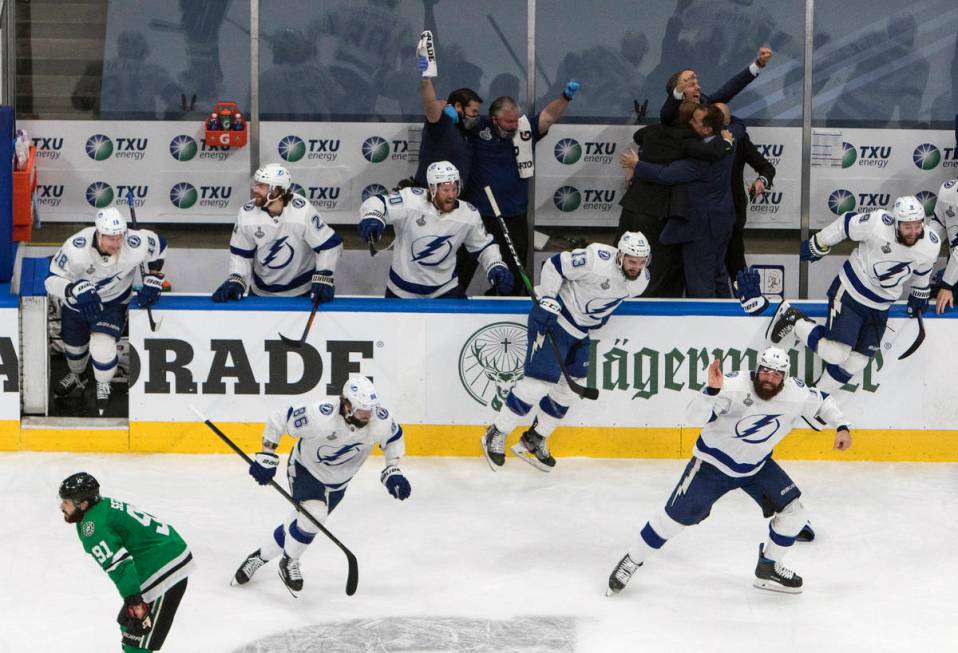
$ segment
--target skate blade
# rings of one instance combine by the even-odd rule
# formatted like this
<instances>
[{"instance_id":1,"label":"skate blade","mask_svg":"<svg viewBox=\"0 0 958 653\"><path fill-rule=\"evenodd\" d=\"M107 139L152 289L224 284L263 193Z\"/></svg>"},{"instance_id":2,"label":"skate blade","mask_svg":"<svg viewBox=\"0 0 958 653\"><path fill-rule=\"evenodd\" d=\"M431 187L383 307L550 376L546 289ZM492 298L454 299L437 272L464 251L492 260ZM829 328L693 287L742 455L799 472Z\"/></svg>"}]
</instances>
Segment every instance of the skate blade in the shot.
<instances>
[{"instance_id":1,"label":"skate blade","mask_svg":"<svg viewBox=\"0 0 958 653\"><path fill-rule=\"evenodd\" d=\"M787 300L783 300L774 313L766 329L765 336L766 344L780 344L782 342L776 343L772 342L772 331L773 327L780 317L790 306L789 302Z\"/></svg>"},{"instance_id":2,"label":"skate blade","mask_svg":"<svg viewBox=\"0 0 958 653\"><path fill-rule=\"evenodd\" d=\"M497 465L492 459L489 454L487 447L486 448L485 435L480 440L484 456L491 469L495 472L499 471L501 465Z\"/></svg>"},{"instance_id":3,"label":"skate blade","mask_svg":"<svg viewBox=\"0 0 958 653\"><path fill-rule=\"evenodd\" d=\"M514 454L521 459L539 470L546 473L551 472L554 468L545 465L540 461L530 452L520 444L515 444L511 449Z\"/></svg>"},{"instance_id":4,"label":"skate blade","mask_svg":"<svg viewBox=\"0 0 958 653\"><path fill-rule=\"evenodd\" d=\"M281 580L283 585L287 590L293 598L298 599L298 593L288 586L283 578L281 573L277 572Z\"/></svg>"},{"instance_id":5,"label":"skate blade","mask_svg":"<svg viewBox=\"0 0 958 653\"><path fill-rule=\"evenodd\" d=\"M796 594L802 593L804 587L787 587L770 580L756 578L753 582L753 587L764 590L781 593Z\"/></svg>"},{"instance_id":6,"label":"skate blade","mask_svg":"<svg viewBox=\"0 0 958 653\"><path fill-rule=\"evenodd\" d=\"M620 590L615 590L611 588L607 588L605 594L606 597L612 597L617 595L622 591Z\"/></svg>"}]
</instances>

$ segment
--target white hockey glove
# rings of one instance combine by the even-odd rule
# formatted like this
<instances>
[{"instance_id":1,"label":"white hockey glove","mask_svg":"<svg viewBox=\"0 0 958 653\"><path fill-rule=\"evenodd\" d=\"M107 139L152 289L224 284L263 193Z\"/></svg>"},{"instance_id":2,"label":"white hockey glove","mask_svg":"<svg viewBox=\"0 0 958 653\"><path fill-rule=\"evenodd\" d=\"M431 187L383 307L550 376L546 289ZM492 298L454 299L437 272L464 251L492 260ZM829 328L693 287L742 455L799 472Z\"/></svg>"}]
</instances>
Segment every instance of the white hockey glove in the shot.
<instances>
[{"instance_id":1,"label":"white hockey glove","mask_svg":"<svg viewBox=\"0 0 958 653\"><path fill-rule=\"evenodd\" d=\"M417 61L419 69L423 78L435 78L438 74L436 56L432 31L426 30L421 33L417 47Z\"/></svg>"}]
</instances>

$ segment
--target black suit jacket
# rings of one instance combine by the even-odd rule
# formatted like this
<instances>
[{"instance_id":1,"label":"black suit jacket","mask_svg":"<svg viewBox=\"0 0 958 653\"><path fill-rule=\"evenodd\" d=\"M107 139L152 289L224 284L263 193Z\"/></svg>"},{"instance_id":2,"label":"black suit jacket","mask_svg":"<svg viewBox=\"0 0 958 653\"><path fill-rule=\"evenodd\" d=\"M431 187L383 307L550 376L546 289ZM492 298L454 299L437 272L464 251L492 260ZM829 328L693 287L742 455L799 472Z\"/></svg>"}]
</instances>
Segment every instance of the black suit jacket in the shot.
<instances>
[{"instance_id":1,"label":"black suit jacket","mask_svg":"<svg viewBox=\"0 0 958 653\"><path fill-rule=\"evenodd\" d=\"M764 157L751 141L743 123L733 116L732 122L742 125L743 135L736 144L735 157L732 169L732 190L734 207L736 219L735 224L736 228L743 229L747 219L748 199L745 188L744 173L744 167L746 163L767 181L766 187L771 188L776 171L775 167Z\"/></svg>"}]
</instances>

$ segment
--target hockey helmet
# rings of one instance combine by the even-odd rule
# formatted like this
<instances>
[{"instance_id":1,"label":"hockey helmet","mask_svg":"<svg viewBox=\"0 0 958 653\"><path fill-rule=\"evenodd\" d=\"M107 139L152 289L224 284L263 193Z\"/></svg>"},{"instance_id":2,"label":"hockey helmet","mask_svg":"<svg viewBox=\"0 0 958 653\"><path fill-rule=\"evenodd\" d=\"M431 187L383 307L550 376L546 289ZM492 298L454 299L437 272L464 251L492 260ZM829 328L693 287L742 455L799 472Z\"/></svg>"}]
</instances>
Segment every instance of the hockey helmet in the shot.
<instances>
[{"instance_id":1,"label":"hockey helmet","mask_svg":"<svg viewBox=\"0 0 958 653\"><path fill-rule=\"evenodd\" d=\"M127 229L127 225L125 220L117 208L113 207L108 207L97 211L95 218L96 231L101 235L106 236L112 236L123 235Z\"/></svg>"},{"instance_id":2,"label":"hockey helmet","mask_svg":"<svg viewBox=\"0 0 958 653\"><path fill-rule=\"evenodd\" d=\"M620 238L617 246L620 254L636 257L648 258L651 254L651 247L647 239L641 232L637 231L632 232L626 231Z\"/></svg>"},{"instance_id":3,"label":"hockey helmet","mask_svg":"<svg viewBox=\"0 0 958 653\"><path fill-rule=\"evenodd\" d=\"M74 505L78 505L84 501L88 501L91 505L96 503L100 500L99 485L98 481L91 475L85 472L80 472L71 475L62 481L59 488L59 497L63 500L72 501Z\"/></svg>"},{"instance_id":4,"label":"hockey helmet","mask_svg":"<svg viewBox=\"0 0 958 653\"><path fill-rule=\"evenodd\" d=\"M342 397L348 400L353 412L357 410L372 411L378 404L378 397L375 389L371 381L366 376L357 376L349 379L345 384L342 391Z\"/></svg>"},{"instance_id":5,"label":"hockey helmet","mask_svg":"<svg viewBox=\"0 0 958 653\"><path fill-rule=\"evenodd\" d=\"M448 161L437 161L428 166L426 173L427 184L430 192L435 195L440 184L450 182L455 182L458 191L461 185L461 178L458 170L453 164Z\"/></svg>"},{"instance_id":6,"label":"hockey helmet","mask_svg":"<svg viewBox=\"0 0 958 653\"><path fill-rule=\"evenodd\" d=\"M265 184L271 189L276 187L280 188L285 192L290 188L291 180L289 173L284 167L278 164L272 163L259 168L253 175L253 182Z\"/></svg>"},{"instance_id":7,"label":"hockey helmet","mask_svg":"<svg viewBox=\"0 0 958 653\"><path fill-rule=\"evenodd\" d=\"M759 367L784 374L787 374L789 367L789 361L788 356L785 351L777 347L769 347L761 353L759 361Z\"/></svg>"},{"instance_id":8,"label":"hockey helmet","mask_svg":"<svg viewBox=\"0 0 958 653\"><path fill-rule=\"evenodd\" d=\"M925 218L925 212L921 203L913 196L903 196L896 199L892 212L896 225L903 222L923 222Z\"/></svg>"}]
</instances>

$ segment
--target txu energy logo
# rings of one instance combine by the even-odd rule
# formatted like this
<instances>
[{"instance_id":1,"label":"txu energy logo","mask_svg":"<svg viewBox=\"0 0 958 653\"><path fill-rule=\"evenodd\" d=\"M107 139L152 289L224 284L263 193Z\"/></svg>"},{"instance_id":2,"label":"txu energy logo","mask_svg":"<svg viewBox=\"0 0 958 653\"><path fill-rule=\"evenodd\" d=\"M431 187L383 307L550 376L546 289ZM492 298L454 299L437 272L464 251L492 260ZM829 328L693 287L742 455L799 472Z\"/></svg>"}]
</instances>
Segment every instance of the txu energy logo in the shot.
<instances>
[{"instance_id":1,"label":"txu energy logo","mask_svg":"<svg viewBox=\"0 0 958 653\"><path fill-rule=\"evenodd\" d=\"M362 145L362 154L364 158L372 163L378 163L383 161L389 156L389 145L387 141L381 137L377 136L373 136L366 139Z\"/></svg>"},{"instance_id":2,"label":"txu energy logo","mask_svg":"<svg viewBox=\"0 0 958 653\"><path fill-rule=\"evenodd\" d=\"M278 152L282 159L289 162L296 162L300 160L305 156L306 150L306 145L303 139L295 135L287 135L278 143Z\"/></svg>"},{"instance_id":3,"label":"txu energy logo","mask_svg":"<svg viewBox=\"0 0 958 653\"><path fill-rule=\"evenodd\" d=\"M458 368L460 381L471 398L483 406L490 406L497 411L501 408L509 392L522 377L527 345L527 331L525 325L515 322L497 322L483 327L468 337L460 352Z\"/></svg>"},{"instance_id":4,"label":"txu energy logo","mask_svg":"<svg viewBox=\"0 0 958 653\"><path fill-rule=\"evenodd\" d=\"M363 188L361 196L361 201L365 201L373 196L386 194L388 190L384 185L373 183Z\"/></svg>"},{"instance_id":5,"label":"txu energy logo","mask_svg":"<svg viewBox=\"0 0 958 653\"><path fill-rule=\"evenodd\" d=\"M841 163L843 169L851 167L855 162L858 156L856 148L851 144L847 142L842 142L842 158Z\"/></svg>"},{"instance_id":6,"label":"txu energy logo","mask_svg":"<svg viewBox=\"0 0 958 653\"><path fill-rule=\"evenodd\" d=\"M572 212L579 208L581 204L581 194L574 186L562 186L554 192L553 201L557 209L564 212Z\"/></svg>"},{"instance_id":7,"label":"txu energy logo","mask_svg":"<svg viewBox=\"0 0 958 653\"><path fill-rule=\"evenodd\" d=\"M933 215L937 201L937 197L935 193L925 190L924 190L917 193L915 197L922 204L926 217L929 217Z\"/></svg>"},{"instance_id":8,"label":"txu energy logo","mask_svg":"<svg viewBox=\"0 0 958 653\"><path fill-rule=\"evenodd\" d=\"M36 154L37 158L43 158L51 160L55 160L60 158L64 140L62 137L35 137L30 140L36 148Z\"/></svg>"},{"instance_id":9,"label":"txu energy logo","mask_svg":"<svg viewBox=\"0 0 958 653\"><path fill-rule=\"evenodd\" d=\"M582 154L582 148L577 140L570 138L563 138L556 143L554 150L554 155L557 161L565 165L570 165L578 162Z\"/></svg>"},{"instance_id":10,"label":"txu energy logo","mask_svg":"<svg viewBox=\"0 0 958 653\"><path fill-rule=\"evenodd\" d=\"M856 197L852 192L846 189L837 189L828 196L828 207L835 215L841 215L849 211L854 211L856 204Z\"/></svg>"},{"instance_id":11,"label":"txu energy logo","mask_svg":"<svg viewBox=\"0 0 958 653\"><path fill-rule=\"evenodd\" d=\"M191 184L187 182L181 182L174 185L170 191L170 201L176 208L183 209L189 209L195 204L198 198L198 194L196 188Z\"/></svg>"},{"instance_id":12,"label":"txu energy logo","mask_svg":"<svg viewBox=\"0 0 958 653\"><path fill-rule=\"evenodd\" d=\"M101 161L105 160L111 156L114 148L112 140L108 137L102 134L95 134L87 139L85 147L85 151L90 158L96 161Z\"/></svg>"},{"instance_id":13,"label":"txu energy logo","mask_svg":"<svg viewBox=\"0 0 958 653\"><path fill-rule=\"evenodd\" d=\"M113 188L107 183L101 181L97 181L90 184L85 191L85 196L88 203L95 208L105 208L111 204L115 196Z\"/></svg>"},{"instance_id":14,"label":"txu energy logo","mask_svg":"<svg viewBox=\"0 0 958 653\"><path fill-rule=\"evenodd\" d=\"M172 157L177 161L184 162L193 159L197 153L198 147L196 140L188 135L182 134L176 136L170 141L169 150Z\"/></svg>"},{"instance_id":15,"label":"txu energy logo","mask_svg":"<svg viewBox=\"0 0 958 653\"><path fill-rule=\"evenodd\" d=\"M914 163L920 170L931 170L937 167L941 161L941 152L934 144L924 143L919 145L914 149L912 157Z\"/></svg>"}]
</instances>

